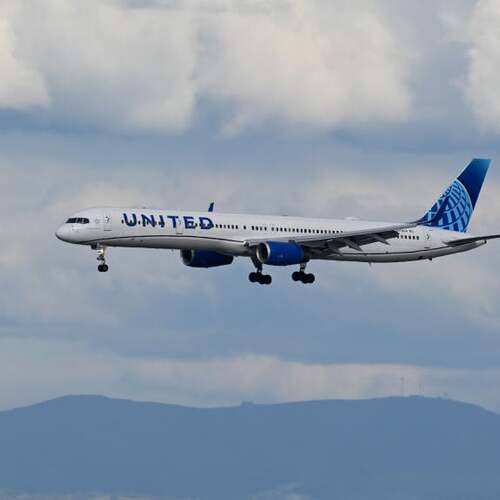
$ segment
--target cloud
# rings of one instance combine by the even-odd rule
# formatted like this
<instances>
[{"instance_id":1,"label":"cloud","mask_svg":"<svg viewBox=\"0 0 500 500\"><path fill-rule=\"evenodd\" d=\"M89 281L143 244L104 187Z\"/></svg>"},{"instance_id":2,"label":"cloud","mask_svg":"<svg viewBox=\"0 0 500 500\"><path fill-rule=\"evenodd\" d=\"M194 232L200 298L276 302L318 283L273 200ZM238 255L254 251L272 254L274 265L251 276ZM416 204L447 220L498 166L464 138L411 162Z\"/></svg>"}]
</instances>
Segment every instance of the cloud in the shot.
<instances>
[{"instance_id":1,"label":"cloud","mask_svg":"<svg viewBox=\"0 0 500 500\"><path fill-rule=\"evenodd\" d=\"M291 190L281 190L281 170L267 173L265 183L249 169L235 165L223 168L135 168L123 165L120 158L112 163L99 147L89 160L49 158L39 155L35 139L24 136L17 141L34 156L22 154L11 139L16 158L0 160L0 210L10 214L0 227L0 268L6 293L0 296L1 321L0 333L13 336L32 335L34 331L46 338L74 338L120 353L137 353L195 358L248 352L271 353L294 359L341 360L356 341L351 335L338 345L327 331L330 320L340 329L364 331L370 321L352 311L352 303L363 304L368 317L373 306L390 317L377 324L378 331L401 338L421 333L398 332L398 322L404 320L405 312L393 310L392 304L414 304L433 309L439 299L439 310L430 314L428 322L440 316L454 318L454 326L465 320L479 329L464 335L475 340L477 350L493 351L475 337L498 330L499 318L496 300L500 289L487 259L495 260L495 243L469 254L425 263L368 266L361 264L312 262L310 268L319 278L311 291L291 286L288 269L271 269L276 284L268 290L248 289L246 274L253 268L247 259L238 259L232 267L207 271L184 268L177 253L162 250L110 249L108 255L111 272L104 276L96 272L95 254L88 247L70 246L55 239L54 231L67 216L84 207L109 205L204 209L210 199L216 199L221 210L341 217L352 214L368 218L411 219L423 213L452 178L438 173L402 172L381 178L377 164L376 173L357 170L344 162L339 166L309 168L309 177L304 180L300 169L286 173ZM405 346L385 354L374 339L363 338L364 348L346 356L350 360L387 360L408 359ZM308 298L314 302L304 312L322 333L312 345L302 336L304 318L296 307ZM451 326L425 335L447 342L457 333ZM261 310L256 333L239 315L252 315L255 310ZM275 299L294 312L285 319L271 305ZM469 353L458 352L450 363L462 362L469 367ZM495 230L495 216L490 214L481 230ZM445 344L434 355L440 359L448 358ZM43 137L43 146L58 150L51 138ZM491 200L482 200L480 205L488 206L497 189L491 184ZM280 328L296 339L292 342L284 341ZM422 352L410 361L428 360ZM80 146L85 151L93 148L91 143ZM483 223L483 217L477 213L477 221ZM330 346L319 349L317 342Z\"/></svg>"},{"instance_id":2,"label":"cloud","mask_svg":"<svg viewBox=\"0 0 500 500\"><path fill-rule=\"evenodd\" d=\"M191 15L183 9L156 10L152 8L129 9L114 1L95 2L91 6L75 1L64 2L49 0L42 5L32 1L23 2L10 16L10 27L16 38L18 55L36 66L43 77L50 96L50 107L44 115L52 123L124 131L177 132L188 126L192 116L195 98L193 75L196 57L196 37Z\"/></svg>"},{"instance_id":3,"label":"cloud","mask_svg":"<svg viewBox=\"0 0 500 500\"><path fill-rule=\"evenodd\" d=\"M234 114L225 128L233 132L245 127L267 121L296 125L307 125L315 127L333 127L340 124L359 123L370 121L406 121L411 109L411 92L407 83L408 67L408 55L393 36L381 13L370 2L311 2L302 1L285 1L272 4L256 3L253 8L246 4L230 3L231 7L208 20L209 53L201 73L202 89L213 99L227 101L233 105Z\"/></svg>"},{"instance_id":4,"label":"cloud","mask_svg":"<svg viewBox=\"0 0 500 500\"><path fill-rule=\"evenodd\" d=\"M495 133L500 132L500 69L498 63L500 59L500 35L497 28L500 21L500 4L494 0L478 0L470 11L460 11L456 13L448 13L446 23L451 35L457 40L465 44L467 57L467 68L462 83L466 100L483 129Z\"/></svg>"},{"instance_id":5,"label":"cloud","mask_svg":"<svg viewBox=\"0 0 500 500\"><path fill-rule=\"evenodd\" d=\"M3 384L0 388L0 408L4 409L36 402L63 394L102 394L110 396L200 406L238 405L243 401L264 403L333 398L366 398L419 393L430 397L445 396L485 405L490 408L500 411L500 401L495 389L500 381L500 369L458 370L394 364L310 364L282 360L276 357L249 355L207 360L183 361L157 358L123 357L103 351L95 352L80 342L50 341L33 338L25 339L0 338L0 366L3 380L16 380L16 384Z\"/></svg>"},{"instance_id":6,"label":"cloud","mask_svg":"<svg viewBox=\"0 0 500 500\"><path fill-rule=\"evenodd\" d=\"M284 127L304 126L326 128L370 122L399 122L407 120L411 111L412 92L408 82L409 56L380 11L370 2L291 1L246 3L237 1L181 2L168 5L148 2L138 5L110 0L94 3L91 8L76 1L50 0L41 5L33 1L23 2L8 10L0 25L0 62L4 78L0 88L0 108L29 108L36 104L47 107L38 117L55 126L87 127L124 132L161 133L181 132L193 125L200 102L209 102L221 113L224 130L234 132L269 121Z\"/></svg>"},{"instance_id":7,"label":"cloud","mask_svg":"<svg viewBox=\"0 0 500 500\"><path fill-rule=\"evenodd\" d=\"M35 323L78 321L91 317L101 324L114 324L119 320L120 312L111 313L111 308L101 308L102 298L95 293L95 278L96 254L87 247L68 247L55 239L55 230L71 214L84 207L109 205L126 206L143 206L149 201L148 205L162 206L165 196L175 207L182 197L171 182L167 182L161 173L146 178L139 172L134 171L125 176L119 171L101 173L98 183L85 167L44 166L40 163L34 170L18 164L14 166L0 160L3 175L0 180L0 209L16 215L5 219L0 228L0 269L4 285L11 290L0 297L1 319L17 320L23 317ZM129 276L134 275L143 284L136 290L129 290L134 300L142 300L140 292L145 287L161 287L163 291L180 296L192 292L195 286L199 293L212 294L210 286L196 284L179 268L180 257L159 258L158 254L147 259L135 252L132 256L132 266L111 251L107 253L111 264L119 274L121 268ZM115 287L120 285L112 280L102 280L99 292L112 295ZM224 189L222 176L210 176L203 185L218 184L218 190ZM190 206L196 206L199 197L194 193L188 198ZM159 259L162 264L162 273L156 272ZM30 228L19 232L19 227ZM37 182L33 182L34 175L38 177Z\"/></svg>"},{"instance_id":8,"label":"cloud","mask_svg":"<svg viewBox=\"0 0 500 500\"><path fill-rule=\"evenodd\" d=\"M17 56L14 36L4 12L0 8L0 108L15 110L23 110L31 108L46 108L49 104L49 98L42 75L32 66L28 62Z\"/></svg>"},{"instance_id":9,"label":"cloud","mask_svg":"<svg viewBox=\"0 0 500 500\"><path fill-rule=\"evenodd\" d=\"M58 224L72 212L88 205L149 205L203 209L213 195L221 209L267 213L280 212L329 216L344 215L401 218L420 215L458 172L456 159L426 158L425 176L417 169L421 154L405 162L409 171L400 170L401 157L394 159L396 173L390 170L385 156L375 159L367 152L371 167L360 171L364 159L336 160L327 168L317 162L304 178L300 159L291 168L287 158L272 158L277 170L267 169L263 184L261 172L246 167L252 163L241 149L244 165L229 160L223 169L212 155L202 169L169 159L168 168L154 167L147 140L133 156L147 159L138 169L111 155L96 142L77 139L78 147L68 145L68 140L42 136L40 145L29 133L8 138L0 149L0 209L7 215L0 227L0 269L4 292L0 297L0 328L5 356L0 375L6 380L19 380L18 388L4 387L0 401L32 401L71 392L102 392L117 396L206 405L237 403L242 400L269 401L330 397L359 397L398 394L401 376L405 376L408 391L417 392L420 384L427 395L444 394L498 408L497 396L491 388L497 383L498 321L495 244L466 255L425 263L379 266L313 262L310 267L319 277L316 286L308 288L292 286L289 269L272 269L275 283L266 289L251 287L246 280L251 262L239 260L231 267L209 271L184 268L177 254L161 251L110 249L111 272L105 277L95 271L95 256L87 247L69 246L56 240L53 233ZM498 189L492 177L478 207L489 208L476 216L483 229L495 229L496 215L489 210ZM449 165L449 173L440 173L438 166ZM284 171L289 189L282 189ZM127 159L132 150L126 148L122 154ZM114 143L109 150L121 149Z\"/></svg>"}]
</instances>

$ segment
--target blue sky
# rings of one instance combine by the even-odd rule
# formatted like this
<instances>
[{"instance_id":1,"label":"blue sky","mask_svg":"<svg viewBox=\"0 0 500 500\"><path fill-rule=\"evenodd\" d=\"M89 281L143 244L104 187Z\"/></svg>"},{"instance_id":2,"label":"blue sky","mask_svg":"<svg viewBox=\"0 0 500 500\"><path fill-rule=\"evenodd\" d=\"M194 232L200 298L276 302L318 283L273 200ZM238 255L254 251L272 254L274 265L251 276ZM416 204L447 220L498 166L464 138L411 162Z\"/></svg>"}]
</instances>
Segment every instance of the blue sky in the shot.
<instances>
[{"instance_id":1,"label":"blue sky","mask_svg":"<svg viewBox=\"0 0 500 500\"><path fill-rule=\"evenodd\" d=\"M278 401L330 397L365 397L399 394L402 376L408 392L456 397L500 410L497 388L500 381L499 245L493 242L478 251L428 263L383 265L312 263L318 282L312 287L296 286L285 269L274 270L272 287L254 287L246 281L251 263L240 259L232 266L215 270L195 270L184 267L176 251L112 249L109 253L110 273L98 275L94 255L89 249L65 245L54 238L54 230L70 213L87 206L117 204L203 209L214 199L220 211L340 217L355 216L378 220L407 220L421 215L474 155L494 160L474 216L472 232L500 231L500 175L497 168L500 128L500 39L496 36L500 10L496 2L437 2L409 7L390 2L292 1L266 2L60 2L50 0L41 12L36 2L3 2L0 8L0 206L6 217L1 225L0 378L0 409L70 393L90 393L207 406L252 401Z\"/></svg>"}]
</instances>

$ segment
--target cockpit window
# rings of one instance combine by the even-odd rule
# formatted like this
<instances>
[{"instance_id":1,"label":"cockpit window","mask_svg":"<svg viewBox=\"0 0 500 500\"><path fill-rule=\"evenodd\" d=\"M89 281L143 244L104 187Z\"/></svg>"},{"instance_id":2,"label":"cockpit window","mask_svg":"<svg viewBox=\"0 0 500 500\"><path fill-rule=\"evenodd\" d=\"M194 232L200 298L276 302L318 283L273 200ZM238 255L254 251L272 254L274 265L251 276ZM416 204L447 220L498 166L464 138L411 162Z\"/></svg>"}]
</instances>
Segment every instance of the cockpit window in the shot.
<instances>
[{"instance_id":1,"label":"cockpit window","mask_svg":"<svg viewBox=\"0 0 500 500\"><path fill-rule=\"evenodd\" d=\"M87 218L69 218L66 222L66 223L71 224L87 224L89 223L89 219Z\"/></svg>"}]
</instances>

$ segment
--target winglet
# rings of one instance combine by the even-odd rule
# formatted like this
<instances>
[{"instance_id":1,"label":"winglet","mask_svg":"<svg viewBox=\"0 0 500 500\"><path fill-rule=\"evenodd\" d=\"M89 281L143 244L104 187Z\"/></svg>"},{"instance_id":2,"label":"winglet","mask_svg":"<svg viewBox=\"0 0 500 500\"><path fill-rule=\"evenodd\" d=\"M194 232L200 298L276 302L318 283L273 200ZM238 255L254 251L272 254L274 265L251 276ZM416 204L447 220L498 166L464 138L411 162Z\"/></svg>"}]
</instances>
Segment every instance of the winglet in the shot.
<instances>
[{"instance_id":1,"label":"winglet","mask_svg":"<svg viewBox=\"0 0 500 500\"><path fill-rule=\"evenodd\" d=\"M214 210L214 206L215 202L211 202L208 208L208 212L213 212Z\"/></svg>"}]
</instances>

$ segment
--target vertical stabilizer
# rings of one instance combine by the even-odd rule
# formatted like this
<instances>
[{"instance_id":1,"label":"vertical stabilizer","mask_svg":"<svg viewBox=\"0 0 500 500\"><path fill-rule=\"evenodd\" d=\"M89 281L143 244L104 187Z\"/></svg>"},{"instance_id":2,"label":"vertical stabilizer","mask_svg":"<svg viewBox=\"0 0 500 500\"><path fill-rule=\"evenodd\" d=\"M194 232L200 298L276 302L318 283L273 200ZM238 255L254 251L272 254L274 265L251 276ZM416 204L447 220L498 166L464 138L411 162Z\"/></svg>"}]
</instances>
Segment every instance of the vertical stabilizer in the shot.
<instances>
[{"instance_id":1,"label":"vertical stabilizer","mask_svg":"<svg viewBox=\"0 0 500 500\"><path fill-rule=\"evenodd\" d=\"M460 175L447 189L434 204L421 220L421 224L448 230L462 232L466 232L468 227L486 175L491 160L487 159L473 159L470 163Z\"/></svg>"}]
</instances>

